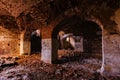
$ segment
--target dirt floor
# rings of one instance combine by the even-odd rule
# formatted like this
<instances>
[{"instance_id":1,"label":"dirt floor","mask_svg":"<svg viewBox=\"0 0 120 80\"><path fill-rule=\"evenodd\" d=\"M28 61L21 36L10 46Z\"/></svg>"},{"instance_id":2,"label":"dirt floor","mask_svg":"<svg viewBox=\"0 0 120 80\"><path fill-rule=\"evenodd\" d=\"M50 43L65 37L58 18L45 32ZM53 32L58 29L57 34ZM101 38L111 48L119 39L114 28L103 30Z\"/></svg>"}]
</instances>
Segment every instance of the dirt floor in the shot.
<instances>
[{"instance_id":1,"label":"dirt floor","mask_svg":"<svg viewBox=\"0 0 120 80\"><path fill-rule=\"evenodd\" d=\"M101 58L97 57L96 59L94 56L86 56L81 55L74 57L70 57L62 56L59 60L57 64L49 64L43 63L40 59L40 54L24 55L20 56L15 54L11 54L7 55L4 55L0 56L0 60L1 64L0 65L0 80L120 80L120 76L103 76L96 72L99 68L100 69L101 62ZM13 62L10 62L11 61Z\"/></svg>"}]
</instances>

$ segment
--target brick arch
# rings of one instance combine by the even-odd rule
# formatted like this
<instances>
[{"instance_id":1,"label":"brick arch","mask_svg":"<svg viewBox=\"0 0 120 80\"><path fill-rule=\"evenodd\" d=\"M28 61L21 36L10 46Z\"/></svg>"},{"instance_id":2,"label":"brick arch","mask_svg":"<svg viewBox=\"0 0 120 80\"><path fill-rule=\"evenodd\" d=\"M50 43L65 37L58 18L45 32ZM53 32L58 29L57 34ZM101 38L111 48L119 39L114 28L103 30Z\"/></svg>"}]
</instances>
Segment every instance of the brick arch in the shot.
<instances>
[{"instance_id":1,"label":"brick arch","mask_svg":"<svg viewBox=\"0 0 120 80\"><path fill-rule=\"evenodd\" d=\"M28 54L31 54L31 42L30 37L31 39L30 35L31 37L32 32L40 28L28 28L31 26L27 27L26 26L26 30L25 28L24 30L20 32L20 55L26 54L30 55Z\"/></svg>"},{"instance_id":2,"label":"brick arch","mask_svg":"<svg viewBox=\"0 0 120 80\"><path fill-rule=\"evenodd\" d=\"M100 20L93 16L88 18L87 16L84 20L86 21L90 21L97 24L100 28L102 32L102 63L101 67L98 71L98 72L103 73L104 69L104 65L105 67L104 62L104 44L103 35L105 34L104 31L103 25ZM73 16L73 15L69 17L67 17L60 16L60 19L59 17L55 20L53 24L54 24L52 28L52 32L51 37L53 39L55 39L54 33L55 34L57 34L58 30L59 32L59 28L57 29L58 24L60 24L63 20L67 20L65 19L68 18L68 19ZM57 44L52 44L52 47L55 45ZM80 17L79 15L78 17ZM55 30L56 28L56 32ZM53 40L53 41L54 41L55 40Z\"/></svg>"},{"instance_id":3,"label":"brick arch","mask_svg":"<svg viewBox=\"0 0 120 80\"><path fill-rule=\"evenodd\" d=\"M56 38L54 34L58 34L59 30L63 27L60 26L66 25L67 27L66 23L67 24L73 21L74 20L80 22L78 21L82 21L80 17L75 15L74 16L68 17L67 17L63 19L59 22L56 23L58 24L54 26L52 32L52 38Z\"/></svg>"},{"instance_id":4,"label":"brick arch","mask_svg":"<svg viewBox=\"0 0 120 80\"><path fill-rule=\"evenodd\" d=\"M57 25L58 27L58 23L59 24L63 21L67 19L69 19L74 16L81 18L82 17L78 14L76 15L65 16L61 15L59 16L53 21L52 21L50 25L47 26L50 27L51 27L51 33L52 33L56 27ZM93 16L89 17L84 17L84 19L82 20L94 22L95 23L100 27L102 31L104 30L103 25L99 19ZM51 34L51 38L52 38L52 34ZM73 12L72 14L74 14ZM105 33L104 32L104 34L105 34Z\"/></svg>"}]
</instances>

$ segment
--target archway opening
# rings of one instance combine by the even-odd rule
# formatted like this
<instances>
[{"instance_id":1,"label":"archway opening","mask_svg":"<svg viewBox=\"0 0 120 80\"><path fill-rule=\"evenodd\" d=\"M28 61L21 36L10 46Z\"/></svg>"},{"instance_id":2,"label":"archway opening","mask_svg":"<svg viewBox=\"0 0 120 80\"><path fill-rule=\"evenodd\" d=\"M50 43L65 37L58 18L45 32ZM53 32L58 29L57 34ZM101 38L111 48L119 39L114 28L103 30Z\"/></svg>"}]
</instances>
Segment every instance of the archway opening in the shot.
<instances>
[{"instance_id":1,"label":"archway opening","mask_svg":"<svg viewBox=\"0 0 120 80\"><path fill-rule=\"evenodd\" d=\"M30 37L31 45L31 51L32 55L34 53L41 53L41 39L40 30L36 29L38 30L36 30L32 32Z\"/></svg>"},{"instance_id":2,"label":"archway opening","mask_svg":"<svg viewBox=\"0 0 120 80\"><path fill-rule=\"evenodd\" d=\"M86 59L86 55L88 57L92 57L101 59L102 61L102 31L99 25L92 21L85 20L80 18L81 17L75 16L68 18L59 23L54 29L52 34L52 38L58 40L58 54L59 58L63 57L64 55L71 56L69 57L70 59L72 55L73 58L77 58L75 56L83 55ZM55 45L52 45L52 47L55 47Z\"/></svg>"}]
</instances>

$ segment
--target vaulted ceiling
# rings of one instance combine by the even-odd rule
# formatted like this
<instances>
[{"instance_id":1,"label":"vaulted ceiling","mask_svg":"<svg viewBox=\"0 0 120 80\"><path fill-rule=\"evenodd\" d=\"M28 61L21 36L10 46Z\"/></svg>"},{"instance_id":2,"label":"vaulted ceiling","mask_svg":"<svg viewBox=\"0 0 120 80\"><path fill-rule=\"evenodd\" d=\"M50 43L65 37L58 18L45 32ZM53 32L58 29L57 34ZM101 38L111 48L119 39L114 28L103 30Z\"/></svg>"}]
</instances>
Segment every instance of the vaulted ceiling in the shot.
<instances>
[{"instance_id":1,"label":"vaulted ceiling","mask_svg":"<svg viewBox=\"0 0 120 80\"><path fill-rule=\"evenodd\" d=\"M13 23L18 20L19 20L18 23L21 19L22 20L21 23L24 27L24 24L31 23L38 23L40 25L48 24L58 16L61 15L66 16L71 14L71 12L75 12L75 14L78 14L83 17L86 16L94 16L96 17L104 23L102 24L105 24L107 29L109 29L110 28L106 26L108 25L113 26L115 25L114 21L112 21L111 22L110 17L114 15L114 11L120 7L120 0L0 0L0 16L6 16L4 17L0 17L0 25L1 23L5 24L6 22L4 20L6 19L7 22L11 23L10 21L14 18ZM13 18L9 18L9 16L12 16ZM19 24L16 25L19 26Z\"/></svg>"},{"instance_id":2,"label":"vaulted ceiling","mask_svg":"<svg viewBox=\"0 0 120 80\"><path fill-rule=\"evenodd\" d=\"M11 15L17 17L20 13L25 11L29 9L34 5L35 5L43 0L0 0L0 14L3 15Z\"/></svg>"},{"instance_id":3,"label":"vaulted ceiling","mask_svg":"<svg viewBox=\"0 0 120 80\"><path fill-rule=\"evenodd\" d=\"M80 4L83 9L85 5L87 7L89 8L90 5L96 5L100 7L104 5L105 6L107 5L108 7L112 7L114 8L118 6L119 4L119 0L113 0L115 1L111 0L99 0L95 1L91 0L81 0L83 1L79 0L0 0L0 14L3 15L11 15L16 17L20 15L19 14L25 11L26 12L30 10L33 6L39 6L37 5L41 6L42 4L42 8L52 8L53 12L54 10L59 11L67 9L71 7L80 6Z\"/></svg>"}]
</instances>

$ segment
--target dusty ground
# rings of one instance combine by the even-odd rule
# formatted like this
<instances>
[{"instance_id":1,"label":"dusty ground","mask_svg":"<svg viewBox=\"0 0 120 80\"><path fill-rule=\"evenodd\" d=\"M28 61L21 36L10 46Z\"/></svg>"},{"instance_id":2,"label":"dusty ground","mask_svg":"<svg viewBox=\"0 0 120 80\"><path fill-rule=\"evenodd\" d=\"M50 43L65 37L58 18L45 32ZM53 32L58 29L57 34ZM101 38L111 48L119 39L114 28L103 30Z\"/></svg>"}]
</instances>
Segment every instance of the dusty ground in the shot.
<instances>
[{"instance_id":1,"label":"dusty ground","mask_svg":"<svg viewBox=\"0 0 120 80\"><path fill-rule=\"evenodd\" d=\"M100 68L101 63L101 59L98 57L96 58L93 56L90 57L81 55L74 57L62 57L61 61L60 59L58 63L59 64L49 64L43 63L40 59L40 54L33 54L31 55L25 55L21 56L15 55L8 55L0 56L3 58L8 57L8 59L8 60L10 59L9 57L13 57L14 58L15 64L4 66L0 67L0 80L120 80L120 77L110 76L102 76L98 73L95 71Z\"/></svg>"}]
</instances>

